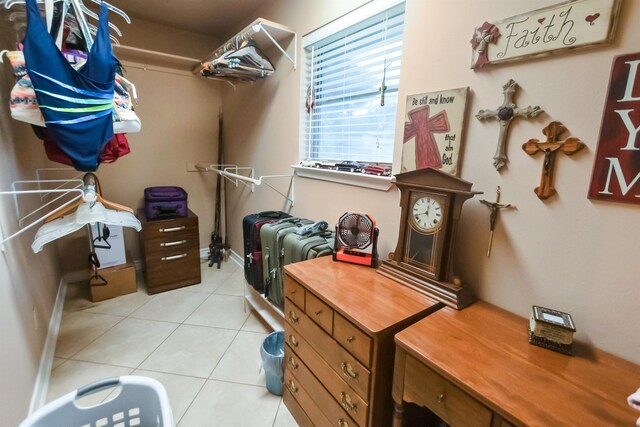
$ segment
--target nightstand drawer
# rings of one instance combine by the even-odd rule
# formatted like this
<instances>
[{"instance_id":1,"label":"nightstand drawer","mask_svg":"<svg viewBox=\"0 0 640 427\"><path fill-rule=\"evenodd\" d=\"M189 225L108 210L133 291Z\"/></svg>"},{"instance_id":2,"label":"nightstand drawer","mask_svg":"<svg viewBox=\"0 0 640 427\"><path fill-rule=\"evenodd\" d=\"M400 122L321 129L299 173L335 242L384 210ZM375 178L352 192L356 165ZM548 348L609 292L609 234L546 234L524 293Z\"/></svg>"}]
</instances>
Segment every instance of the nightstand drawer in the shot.
<instances>
[{"instance_id":1,"label":"nightstand drawer","mask_svg":"<svg viewBox=\"0 0 640 427\"><path fill-rule=\"evenodd\" d=\"M299 283L287 276L285 276L284 286L285 292L285 297L290 299L299 307L303 310L305 309L305 289Z\"/></svg>"},{"instance_id":2,"label":"nightstand drawer","mask_svg":"<svg viewBox=\"0 0 640 427\"><path fill-rule=\"evenodd\" d=\"M448 424L456 426L490 427L492 419L492 412L476 400L449 381L411 356L407 355L405 373L405 377L421 379L413 390L405 390L405 396L409 393L413 397L416 404L427 407Z\"/></svg>"},{"instance_id":3,"label":"nightstand drawer","mask_svg":"<svg viewBox=\"0 0 640 427\"><path fill-rule=\"evenodd\" d=\"M333 310L321 300L310 292L306 292L305 309L306 314L320 326L329 334L332 334L333 330Z\"/></svg>"},{"instance_id":4,"label":"nightstand drawer","mask_svg":"<svg viewBox=\"0 0 640 427\"><path fill-rule=\"evenodd\" d=\"M334 330L333 335L336 341L339 343L367 367L371 367L372 339L343 317L336 312L334 315Z\"/></svg>"}]
</instances>

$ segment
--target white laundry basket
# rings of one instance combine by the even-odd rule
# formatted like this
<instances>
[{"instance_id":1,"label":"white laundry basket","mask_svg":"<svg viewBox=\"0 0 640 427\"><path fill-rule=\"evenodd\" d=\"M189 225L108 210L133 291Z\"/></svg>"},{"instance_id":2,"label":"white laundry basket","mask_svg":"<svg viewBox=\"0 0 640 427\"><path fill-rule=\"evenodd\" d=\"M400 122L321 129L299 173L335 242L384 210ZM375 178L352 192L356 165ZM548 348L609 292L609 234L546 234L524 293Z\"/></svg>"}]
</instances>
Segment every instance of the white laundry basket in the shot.
<instances>
[{"instance_id":1,"label":"white laundry basket","mask_svg":"<svg viewBox=\"0 0 640 427\"><path fill-rule=\"evenodd\" d=\"M82 387L45 405L36 411L20 424L20 427L50 427L54 426L75 427L173 427L173 417L166 391L161 383L151 378L140 376L122 376L113 378L104 379ZM115 397L109 400L91 407L81 407L76 404L76 400L91 394L119 386L121 387L120 393Z\"/></svg>"}]
</instances>

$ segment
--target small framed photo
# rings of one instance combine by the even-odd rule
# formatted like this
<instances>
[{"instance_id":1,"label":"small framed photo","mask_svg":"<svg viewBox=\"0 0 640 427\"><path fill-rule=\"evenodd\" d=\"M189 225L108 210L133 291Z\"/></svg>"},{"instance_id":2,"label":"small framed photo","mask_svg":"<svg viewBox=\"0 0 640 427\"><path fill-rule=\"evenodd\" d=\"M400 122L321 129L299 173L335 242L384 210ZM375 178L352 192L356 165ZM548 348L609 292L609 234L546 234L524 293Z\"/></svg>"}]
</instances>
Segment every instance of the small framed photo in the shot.
<instances>
[{"instance_id":1,"label":"small framed photo","mask_svg":"<svg viewBox=\"0 0 640 427\"><path fill-rule=\"evenodd\" d=\"M570 314L547 308L533 305L533 313L535 321L562 328L575 332L576 330L575 325L572 318Z\"/></svg>"}]
</instances>

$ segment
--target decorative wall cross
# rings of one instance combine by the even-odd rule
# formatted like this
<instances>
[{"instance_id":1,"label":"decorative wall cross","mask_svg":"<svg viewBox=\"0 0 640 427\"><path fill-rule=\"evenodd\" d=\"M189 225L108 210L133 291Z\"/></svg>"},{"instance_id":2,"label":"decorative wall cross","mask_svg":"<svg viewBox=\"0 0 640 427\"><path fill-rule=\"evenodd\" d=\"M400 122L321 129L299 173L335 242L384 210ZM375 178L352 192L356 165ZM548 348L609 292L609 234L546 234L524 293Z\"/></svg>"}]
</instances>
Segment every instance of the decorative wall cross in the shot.
<instances>
[{"instance_id":1,"label":"decorative wall cross","mask_svg":"<svg viewBox=\"0 0 640 427\"><path fill-rule=\"evenodd\" d=\"M531 139L522 146L523 150L529 155L533 155L539 152L544 152L544 160L541 177L540 186L533 190L542 201L557 193L553 186L553 178L555 154L558 150L568 155L572 155L582 149L585 145L577 137L570 137L562 141L558 140L559 136L567 130L560 121L554 121L543 129L543 134L548 138L543 143L536 139Z\"/></svg>"},{"instance_id":2,"label":"decorative wall cross","mask_svg":"<svg viewBox=\"0 0 640 427\"><path fill-rule=\"evenodd\" d=\"M499 203L501 196L501 189L498 185L496 192L497 193L495 202L490 202L483 199L479 202L487 206L490 210L490 235L488 247L487 252L487 257L490 257L491 250L494 231L498 213L500 209L508 208L511 207L511 204L503 204Z\"/></svg>"},{"instance_id":3,"label":"decorative wall cross","mask_svg":"<svg viewBox=\"0 0 640 427\"><path fill-rule=\"evenodd\" d=\"M529 106L525 108L518 108L513 100L517 86L517 83L511 78L503 87L504 101L497 109L493 110L483 109L476 114L476 118L481 121L490 118L497 117L500 125L500 130L496 152L494 156L494 167L499 171L505 164L507 159L506 152L506 140L509 127L512 120L518 117L530 118L535 117L544 111L538 106Z\"/></svg>"},{"instance_id":4,"label":"decorative wall cross","mask_svg":"<svg viewBox=\"0 0 640 427\"><path fill-rule=\"evenodd\" d=\"M415 147L416 169L421 169L431 167L437 169L442 168L442 159L436 142L433 136L434 132L448 132L450 127L446 111L441 111L432 117L429 117L430 109L428 105L423 107L417 108L409 112L409 122L405 122L404 127L404 138L403 142L406 142L415 136Z\"/></svg>"}]
</instances>

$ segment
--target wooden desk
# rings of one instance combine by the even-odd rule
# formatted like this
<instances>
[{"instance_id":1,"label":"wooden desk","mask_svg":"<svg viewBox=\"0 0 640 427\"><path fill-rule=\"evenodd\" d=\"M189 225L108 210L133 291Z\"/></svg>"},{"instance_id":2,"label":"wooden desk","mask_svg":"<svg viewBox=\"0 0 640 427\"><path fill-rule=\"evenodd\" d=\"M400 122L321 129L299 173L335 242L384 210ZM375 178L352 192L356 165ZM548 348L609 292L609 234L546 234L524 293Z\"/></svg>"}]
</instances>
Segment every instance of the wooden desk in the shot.
<instances>
[{"instance_id":1,"label":"wooden desk","mask_svg":"<svg viewBox=\"0 0 640 427\"><path fill-rule=\"evenodd\" d=\"M412 402L429 409L452 426L581 426L634 426L639 414L627 405L625 398L640 386L640 367L604 352L574 343L574 356L568 356L529 344L527 337L528 320L483 302L479 302L459 312L445 307L397 334L393 389L394 411L394 427L403 425L403 402Z\"/></svg>"}]
</instances>

